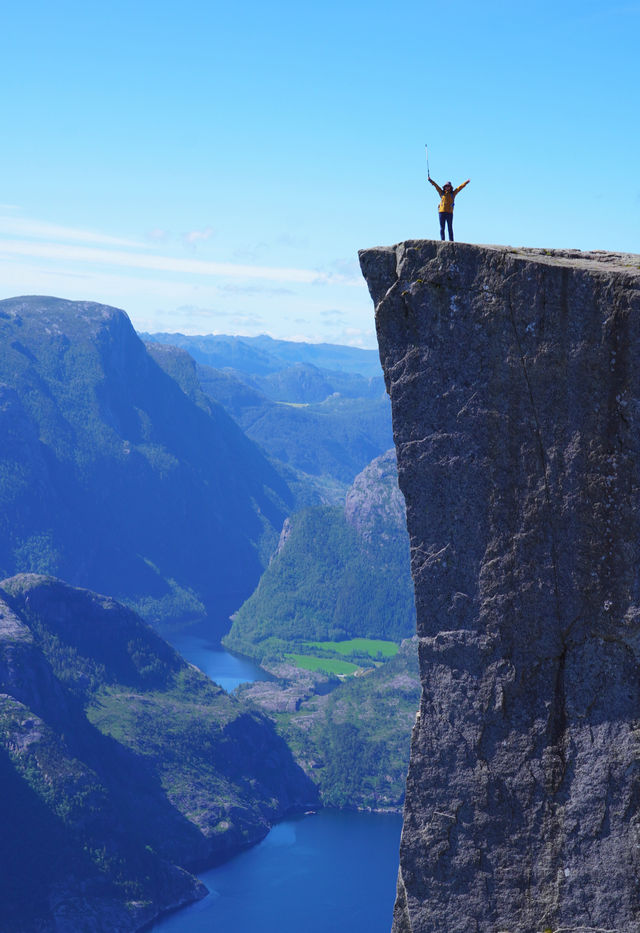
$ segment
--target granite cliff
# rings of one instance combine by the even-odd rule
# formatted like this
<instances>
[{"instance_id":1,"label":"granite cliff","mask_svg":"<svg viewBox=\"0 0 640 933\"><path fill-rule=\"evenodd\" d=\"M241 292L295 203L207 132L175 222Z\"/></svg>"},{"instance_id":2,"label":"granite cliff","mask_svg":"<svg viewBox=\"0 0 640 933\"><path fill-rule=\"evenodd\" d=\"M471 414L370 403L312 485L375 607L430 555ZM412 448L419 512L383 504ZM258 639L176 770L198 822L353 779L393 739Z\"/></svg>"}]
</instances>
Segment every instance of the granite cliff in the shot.
<instances>
[{"instance_id":1,"label":"granite cliff","mask_svg":"<svg viewBox=\"0 0 640 933\"><path fill-rule=\"evenodd\" d=\"M361 265L375 304L380 355L392 407L400 486L406 501L416 599L422 697L412 739L393 933L573 930L640 931L640 789L638 755L640 715L640 256L595 252L519 249L411 240L393 247L361 251Z\"/></svg>"}]
</instances>

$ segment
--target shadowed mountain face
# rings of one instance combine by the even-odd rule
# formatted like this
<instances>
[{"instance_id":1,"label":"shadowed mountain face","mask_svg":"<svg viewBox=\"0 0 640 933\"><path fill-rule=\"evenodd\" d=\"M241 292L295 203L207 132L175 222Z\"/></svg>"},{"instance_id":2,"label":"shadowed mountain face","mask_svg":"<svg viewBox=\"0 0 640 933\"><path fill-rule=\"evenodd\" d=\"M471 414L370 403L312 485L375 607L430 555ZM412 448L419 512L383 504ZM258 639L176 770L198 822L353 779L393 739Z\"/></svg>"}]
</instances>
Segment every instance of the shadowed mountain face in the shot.
<instances>
[{"instance_id":1,"label":"shadowed mountain face","mask_svg":"<svg viewBox=\"0 0 640 933\"><path fill-rule=\"evenodd\" d=\"M318 795L267 718L229 696L190 665L130 610L114 601L44 576L20 575L0 583L0 868L1 872L0 929L25 933L51 933L58 930L98 930L130 933L164 910L203 896L205 888L188 872L198 865L224 858L265 836L271 822L288 812L316 805Z\"/></svg>"},{"instance_id":2,"label":"shadowed mountain face","mask_svg":"<svg viewBox=\"0 0 640 933\"><path fill-rule=\"evenodd\" d=\"M324 477L343 485L350 483L365 465L392 445L390 406L384 388L377 352L331 345L316 345L256 338L154 334L148 338L150 351L170 345L187 350L198 363L198 378L205 393L228 412L248 436L282 464L315 478Z\"/></svg>"},{"instance_id":3,"label":"shadowed mountain face","mask_svg":"<svg viewBox=\"0 0 640 933\"><path fill-rule=\"evenodd\" d=\"M393 247L362 251L360 261L374 301L381 356L392 406L400 485L405 497L415 587L422 689L421 711L412 734L394 933L450 933L551 930L639 930L640 778L638 747L640 720L640 364L640 257L614 253L502 248L411 240Z\"/></svg>"},{"instance_id":4,"label":"shadowed mountain face","mask_svg":"<svg viewBox=\"0 0 640 933\"><path fill-rule=\"evenodd\" d=\"M49 572L129 601L151 619L209 614L222 620L249 595L261 573L266 545L275 541L292 500L288 487L257 448L222 409L202 393L189 395L151 358L123 311L97 304L36 297L0 301L0 431L4 441L0 453L0 573L6 575L21 571Z\"/></svg>"}]
</instances>

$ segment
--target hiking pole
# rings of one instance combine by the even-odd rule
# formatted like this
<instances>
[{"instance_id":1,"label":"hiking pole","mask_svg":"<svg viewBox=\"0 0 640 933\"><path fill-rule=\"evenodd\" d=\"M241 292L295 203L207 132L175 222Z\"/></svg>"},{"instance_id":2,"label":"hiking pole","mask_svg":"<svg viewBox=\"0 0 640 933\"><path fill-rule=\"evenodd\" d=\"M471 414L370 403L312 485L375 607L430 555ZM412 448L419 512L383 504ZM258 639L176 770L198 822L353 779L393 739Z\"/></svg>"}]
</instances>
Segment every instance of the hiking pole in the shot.
<instances>
[{"instance_id":1,"label":"hiking pole","mask_svg":"<svg viewBox=\"0 0 640 933\"><path fill-rule=\"evenodd\" d=\"M429 168L428 151L428 147L426 143L425 145L425 149L427 165L428 173L428 178L430 178Z\"/></svg>"}]
</instances>

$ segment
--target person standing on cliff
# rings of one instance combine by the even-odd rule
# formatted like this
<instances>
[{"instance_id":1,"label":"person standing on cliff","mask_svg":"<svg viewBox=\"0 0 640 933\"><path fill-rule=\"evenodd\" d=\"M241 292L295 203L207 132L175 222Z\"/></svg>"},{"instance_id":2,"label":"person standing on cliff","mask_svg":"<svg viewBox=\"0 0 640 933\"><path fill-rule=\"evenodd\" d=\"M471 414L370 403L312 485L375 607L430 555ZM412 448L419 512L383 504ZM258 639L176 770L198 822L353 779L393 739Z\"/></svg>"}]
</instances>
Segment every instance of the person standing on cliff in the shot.
<instances>
[{"instance_id":1,"label":"person standing on cliff","mask_svg":"<svg viewBox=\"0 0 640 933\"><path fill-rule=\"evenodd\" d=\"M451 181L446 182L442 189L428 174L428 180L436 189L441 198L438 210L439 211L440 231L441 240L445 240L445 223L448 228L448 236L450 241L454 241L453 230L453 215L455 196L471 181L468 179L454 190Z\"/></svg>"}]
</instances>

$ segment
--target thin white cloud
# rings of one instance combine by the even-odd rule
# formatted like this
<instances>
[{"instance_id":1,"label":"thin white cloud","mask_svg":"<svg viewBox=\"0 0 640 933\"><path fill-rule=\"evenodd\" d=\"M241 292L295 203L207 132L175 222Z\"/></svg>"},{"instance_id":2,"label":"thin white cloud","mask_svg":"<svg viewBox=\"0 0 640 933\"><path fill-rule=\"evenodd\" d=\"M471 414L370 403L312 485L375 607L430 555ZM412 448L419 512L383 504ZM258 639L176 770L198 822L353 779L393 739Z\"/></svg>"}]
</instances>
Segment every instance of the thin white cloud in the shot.
<instances>
[{"instance_id":1,"label":"thin white cloud","mask_svg":"<svg viewBox=\"0 0 640 933\"><path fill-rule=\"evenodd\" d=\"M255 279L282 282L293 282L311 284L361 285L361 282L345 276L304 269L245 265L129 252L122 250L110 250L78 245L24 240L14 240L0 239L0 256L28 256L46 260L108 265L155 272L174 273L212 277Z\"/></svg>"},{"instance_id":2,"label":"thin white cloud","mask_svg":"<svg viewBox=\"0 0 640 933\"><path fill-rule=\"evenodd\" d=\"M241 285L233 283L226 283L217 287L222 294L245 295L258 295L262 294L277 295L291 295L296 294L291 288L254 285Z\"/></svg>"},{"instance_id":3,"label":"thin white cloud","mask_svg":"<svg viewBox=\"0 0 640 933\"><path fill-rule=\"evenodd\" d=\"M0 234L37 239L52 239L73 241L83 243L94 243L115 246L129 247L147 249L147 244L101 233L73 228L44 221L12 216L0 216ZM6 205L1 208L6 210L10 207Z\"/></svg>"},{"instance_id":4,"label":"thin white cloud","mask_svg":"<svg viewBox=\"0 0 640 933\"><path fill-rule=\"evenodd\" d=\"M336 342L363 349L378 349L377 341L375 335L371 329L355 328L349 327L343 329L338 335Z\"/></svg>"},{"instance_id":5,"label":"thin white cloud","mask_svg":"<svg viewBox=\"0 0 640 933\"><path fill-rule=\"evenodd\" d=\"M258 327L263 326L264 320L264 316L249 312L230 311L191 305L180 305L175 309L177 313L194 317L211 318L231 318L236 322L245 326Z\"/></svg>"},{"instance_id":6,"label":"thin white cloud","mask_svg":"<svg viewBox=\"0 0 640 933\"><path fill-rule=\"evenodd\" d=\"M190 245L194 245L200 242L208 240L214 235L214 231L212 227L207 227L203 230L194 230L187 233L184 236L185 241Z\"/></svg>"},{"instance_id":7,"label":"thin white cloud","mask_svg":"<svg viewBox=\"0 0 640 933\"><path fill-rule=\"evenodd\" d=\"M275 283L262 285L256 281L256 292L243 293L241 279L234 280L242 288L238 294L224 287L232 280L210 277L155 273L143 270L69 261L45 259L8 254L3 258L0 239L0 297L34 294L55 295L72 300L90 300L122 308L128 313L137 330L150 332L167 331L199 334L216 332L254 335L267 332L279 339L291 339L292 332L308 342L348 343L375 346L370 299L358 290L335 284L330 305L321 297L313 284L294 284L289 291ZM343 328L348 322L368 335L363 342L357 338L357 330L350 334L343 334ZM344 308L344 320L323 317L322 312ZM306 324L300 323L302 310Z\"/></svg>"}]
</instances>

